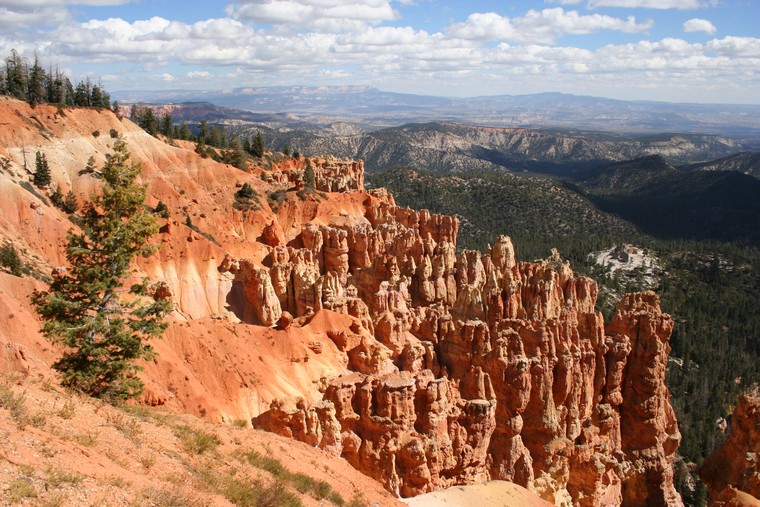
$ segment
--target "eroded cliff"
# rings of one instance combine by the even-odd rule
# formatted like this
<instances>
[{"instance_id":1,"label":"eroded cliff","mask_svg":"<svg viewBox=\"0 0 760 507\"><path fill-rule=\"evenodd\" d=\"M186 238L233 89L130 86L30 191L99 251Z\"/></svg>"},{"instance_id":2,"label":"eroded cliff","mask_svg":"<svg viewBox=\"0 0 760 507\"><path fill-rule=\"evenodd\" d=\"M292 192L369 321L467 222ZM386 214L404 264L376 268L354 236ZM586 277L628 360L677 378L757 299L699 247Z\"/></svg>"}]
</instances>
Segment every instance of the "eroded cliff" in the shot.
<instances>
[{"instance_id":1,"label":"eroded cliff","mask_svg":"<svg viewBox=\"0 0 760 507\"><path fill-rule=\"evenodd\" d=\"M2 202L2 239L18 244L24 260L44 271L64 263L61 246L72 221L22 184L31 177L24 158L34 151L46 152L55 184L84 198L99 187L97 179L80 169L90 155L101 161L113 141L90 133L95 128L125 137L134 159L142 163L151 206L163 201L171 211L155 240L161 246L156 256L141 261L135 275L147 274L159 282L154 296L171 299L175 307L165 339L155 342L158 358L145 366L145 402L205 416L216 421L251 420L258 426L308 443L343 458L399 496L411 496L455 485L503 479L528 487L557 505L680 505L670 468L680 437L664 380L672 322L654 293L627 295L609 325L595 309L598 288L593 280L576 276L558 254L538 262L517 262L510 238L498 237L487 252L457 251L457 219L398 207L386 191L363 189L363 163L335 158L262 160L244 172L196 155L188 145L169 146L109 112L87 111L77 122L44 105L34 110L4 98L0 121L21 125L0 135L1 185L12 200ZM18 320L29 324L21 333L0 327L7 357L2 368L42 372L54 353L39 337L30 307L11 304L29 292L29 284L8 284L2 295ZM315 189L303 188L305 165L314 164ZM235 193L246 182L255 189L255 197L242 199Z\"/></svg>"}]
</instances>

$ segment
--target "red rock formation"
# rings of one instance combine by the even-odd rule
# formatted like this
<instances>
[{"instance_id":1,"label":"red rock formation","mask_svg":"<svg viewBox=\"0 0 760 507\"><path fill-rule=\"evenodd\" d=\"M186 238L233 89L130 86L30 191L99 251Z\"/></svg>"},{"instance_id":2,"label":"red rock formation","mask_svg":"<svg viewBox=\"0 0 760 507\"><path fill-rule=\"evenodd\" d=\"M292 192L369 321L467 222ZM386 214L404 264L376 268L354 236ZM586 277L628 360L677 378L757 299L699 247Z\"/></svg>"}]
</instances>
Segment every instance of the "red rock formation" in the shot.
<instances>
[{"instance_id":1,"label":"red rock formation","mask_svg":"<svg viewBox=\"0 0 760 507\"><path fill-rule=\"evenodd\" d=\"M340 453L356 467L384 483L389 490L406 497L450 485L472 483L492 478L509 480L531 487L549 501L593 505L681 504L673 485L672 460L680 439L664 379L672 321L659 310L659 299L652 293L627 296L607 330L595 309L597 285L587 278L577 278L556 253L544 262L516 264L510 239L501 237L485 256L471 251L454 258L456 223L433 215L383 205L366 210L370 224L344 234L325 228L304 228L301 242L322 259L321 269L339 292L344 278L369 300L369 312L377 345L364 341L349 351L350 368L363 374L331 383L323 398L336 405L336 420L342 429ZM255 424L276 429L266 413ZM302 414L295 419L278 417L278 425L307 417ZM315 429L308 441L316 440L321 430ZM369 250L372 262L350 260L363 259ZM402 373L390 373L392 361ZM306 414L311 408L296 409Z\"/></svg>"},{"instance_id":2,"label":"red rock formation","mask_svg":"<svg viewBox=\"0 0 760 507\"><path fill-rule=\"evenodd\" d=\"M711 505L722 506L747 506L760 504L760 393L756 390L739 396L736 408L732 416L730 433L723 445L710 455L699 470L699 475L706 483L711 495Z\"/></svg>"},{"instance_id":3,"label":"red rock formation","mask_svg":"<svg viewBox=\"0 0 760 507\"><path fill-rule=\"evenodd\" d=\"M161 199L172 213L156 240L162 244L156 256L140 262L134 276L146 274L157 280L155 297L171 299L176 309L164 339L155 344L158 360L145 365L146 401L224 421L253 417L256 424L339 455L398 495L409 496L453 485L504 479L529 487L551 502L584 505L677 505L681 502L673 488L671 463L680 438L664 381L671 321L653 293L626 296L608 327L595 309L598 288L592 280L576 276L556 253L544 262L516 262L510 238L498 238L485 254L469 251L456 254L457 219L399 207L384 190L363 191L363 163L330 158L312 159L318 193L298 193L291 185L301 178L307 161L290 159L273 168L254 168L250 175L194 154L190 145L168 146L108 112L83 111L78 123L58 117L53 107L17 105L15 111L0 107L0 123L17 126L0 130L0 155L10 161L0 175L0 237L16 242L41 272L66 263L60 247L71 223L60 211L40 201L20 185L30 177L22 169L25 150L45 151L56 183L84 194L96 191L100 182L79 172L92 152L101 163L109 148L106 136L92 137L93 128L126 134L134 159L141 162L152 205ZM0 322L3 355L0 364L49 364L52 352L36 333L20 338ZM261 197L276 192L280 200L242 209L235 205L235 187L245 179ZM31 310L14 306L14 284L5 284L2 301L31 329L35 329ZM47 133L19 118L34 114ZM71 143L51 143L50 135L73 139ZM203 234L181 224L187 215Z\"/></svg>"}]
</instances>

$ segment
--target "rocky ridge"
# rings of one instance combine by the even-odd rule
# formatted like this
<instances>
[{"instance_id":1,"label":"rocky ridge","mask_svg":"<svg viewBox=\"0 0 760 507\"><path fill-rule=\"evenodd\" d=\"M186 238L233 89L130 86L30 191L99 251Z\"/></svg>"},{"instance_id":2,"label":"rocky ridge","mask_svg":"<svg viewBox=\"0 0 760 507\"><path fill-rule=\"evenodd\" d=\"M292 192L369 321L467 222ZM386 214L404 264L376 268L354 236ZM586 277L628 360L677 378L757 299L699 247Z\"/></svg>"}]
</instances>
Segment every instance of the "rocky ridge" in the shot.
<instances>
[{"instance_id":1,"label":"rocky ridge","mask_svg":"<svg viewBox=\"0 0 760 507\"><path fill-rule=\"evenodd\" d=\"M760 499L760 419L760 393L756 389L740 396L733 414L730 433L723 445L707 458L698 472L707 485L715 505L725 506L744 505L760 505Z\"/></svg>"},{"instance_id":2,"label":"rocky ridge","mask_svg":"<svg viewBox=\"0 0 760 507\"><path fill-rule=\"evenodd\" d=\"M172 211L157 237L159 254L141 262L136 275L147 274L160 283L155 297L171 298L175 307L165 338L155 343L159 358L145 366L145 403L203 416L218 422L252 419L254 425L303 441L346 460L397 495L410 496L451 486L503 478L524 486L557 504L598 505L679 505L671 468L680 437L664 380L672 321L653 292L625 296L612 322L606 325L595 307L598 288L593 280L576 276L558 254L541 262L516 262L510 238L499 237L486 253L456 250L457 219L396 206L388 192L363 190L363 164L328 157L314 158L317 192L305 192L300 180L306 161L290 159L267 168L251 167L248 173L200 157L182 143L170 147L109 112L60 112L43 105L34 110L13 100L1 99L0 122L14 126L0 133L3 199L0 235L18 246L24 260L42 271L65 263L60 245L72 223L37 192L27 189L30 172L24 158L37 150L46 152L55 184L84 196L98 188L97 178L80 171L90 154L101 161L113 140L99 133L113 131L125 138L135 160L141 162L151 207L160 200ZM38 334L32 310L23 301L29 285L8 283L1 295L22 328L0 327L3 348L2 369L43 374L55 353ZM256 188L257 198L243 204L234 193L245 182ZM192 216L193 228L182 221Z\"/></svg>"}]
</instances>

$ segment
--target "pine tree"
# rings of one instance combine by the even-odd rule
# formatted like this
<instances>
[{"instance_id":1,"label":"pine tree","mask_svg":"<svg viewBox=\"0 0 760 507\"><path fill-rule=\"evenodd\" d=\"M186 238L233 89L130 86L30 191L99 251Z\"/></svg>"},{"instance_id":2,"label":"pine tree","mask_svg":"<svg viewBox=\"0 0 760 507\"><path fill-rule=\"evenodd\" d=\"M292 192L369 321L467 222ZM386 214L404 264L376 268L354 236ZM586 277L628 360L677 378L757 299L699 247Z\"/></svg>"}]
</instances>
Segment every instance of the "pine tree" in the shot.
<instances>
[{"instance_id":1,"label":"pine tree","mask_svg":"<svg viewBox=\"0 0 760 507\"><path fill-rule=\"evenodd\" d=\"M80 107L87 107L91 105L90 101L91 93L91 83L89 78L85 81L80 81L77 85L74 94L74 105Z\"/></svg>"},{"instance_id":2,"label":"pine tree","mask_svg":"<svg viewBox=\"0 0 760 507\"><path fill-rule=\"evenodd\" d=\"M124 286L136 255L149 255L155 249L147 243L158 228L155 220L144 206L146 188L136 184L141 165L129 162L129 153L123 140L119 139L114 145L114 153L108 156L102 171L104 182L103 192L84 207L81 221L82 233L69 233L67 248L68 272L56 277L48 290L34 293L33 302L44 323L42 330L47 338L66 347L62 356L52 367L60 372L63 385L99 398L124 399L136 396L142 391L142 382L135 376L139 368L133 361L152 358L153 353L147 339L161 335L166 326L162 319L170 307L167 301L144 300L150 286L147 279L128 287Z\"/></svg>"},{"instance_id":3,"label":"pine tree","mask_svg":"<svg viewBox=\"0 0 760 507\"><path fill-rule=\"evenodd\" d=\"M242 170L246 170L248 165L247 162L247 156L242 144L239 138L234 138L232 142L232 147L230 159L230 163L235 167Z\"/></svg>"},{"instance_id":4,"label":"pine tree","mask_svg":"<svg viewBox=\"0 0 760 507\"><path fill-rule=\"evenodd\" d=\"M316 187L315 172L310 160L307 160L306 167L304 173L304 184L305 188L314 190Z\"/></svg>"},{"instance_id":5,"label":"pine tree","mask_svg":"<svg viewBox=\"0 0 760 507\"><path fill-rule=\"evenodd\" d=\"M33 179L34 185L40 188L46 187L51 181L51 177L48 163L45 154L38 151L36 154L36 159L35 164L36 170Z\"/></svg>"},{"instance_id":6,"label":"pine tree","mask_svg":"<svg viewBox=\"0 0 760 507\"><path fill-rule=\"evenodd\" d=\"M145 107L141 118L139 122L140 127L142 128L151 135L155 137L158 133L158 122L152 107Z\"/></svg>"},{"instance_id":7,"label":"pine tree","mask_svg":"<svg viewBox=\"0 0 760 507\"><path fill-rule=\"evenodd\" d=\"M173 134L172 123L172 118L170 113L165 113L167 114L162 115L160 119L159 126L159 132L168 138L172 138Z\"/></svg>"},{"instance_id":8,"label":"pine tree","mask_svg":"<svg viewBox=\"0 0 760 507\"><path fill-rule=\"evenodd\" d=\"M153 213L157 215L162 218L167 219L170 217L168 208L164 202L163 201L159 201L156 206L153 210Z\"/></svg>"},{"instance_id":9,"label":"pine tree","mask_svg":"<svg viewBox=\"0 0 760 507\"><path fill-rule=\"evenodd\" d=\"M259 158L263 157L264 153L265 147L263 136L260 131L257 131L252 147L251 152L252 155Z\"/></svg>"},{"instance_id":10,"label":"pine tree","mask_svg":"<svg viewBox=\"0 0 760 507\"><path fill-rule=\"evenodd\" d=\"M69 190L66 194L61 203L61 209L66 213L71 214L75 213L78 209L78 201L76 195L73 190Z\"/></svg>"},{"instance_id":11,"label":"pine tree","mask_svg":"<svg viewBox=\"0 0 760 507\"><path fill-rule=\"evenodd\" d=\"M46 77L44 69L42 68L36 55L35 56L34 63L29 73L27 97L29 104L33 107L38 104L46 102L47 97L46 88Z\"/></svg>"},{"instance_id":12,"label":"pine tree","mask_svg":"<svg viewBox=\"0 0 760 507\"><path fill-rule=\"evenodd\" d=\"M14 49L6 59L6 70L5 74L6 82L6 90L9 95L21 100L26 100L27 96L28 70L28 66L23 58Z\"/></svg>"},{"instance_id":13,"label":"pine tree","mask_svg":"<svg viewBox=\"0 0 760 507\"><path fill-rule=\"evenodd\" d=\"M179 129L179 138L183 140L190 140L192 137L192 133L189 127L185 121L183 121Z\"/></svg>"},{"instance_id":14,"label":"pine tree","mask_svg":"<svg viewBox=\"0 0 760 507\"><path fill-rule=\"evenodd\" d=\"M9 242L0 247L0 266L6 267L13 276L22 276L24 269L24 264L21 260L13 244Z\"/></svg>"}]
</instances>

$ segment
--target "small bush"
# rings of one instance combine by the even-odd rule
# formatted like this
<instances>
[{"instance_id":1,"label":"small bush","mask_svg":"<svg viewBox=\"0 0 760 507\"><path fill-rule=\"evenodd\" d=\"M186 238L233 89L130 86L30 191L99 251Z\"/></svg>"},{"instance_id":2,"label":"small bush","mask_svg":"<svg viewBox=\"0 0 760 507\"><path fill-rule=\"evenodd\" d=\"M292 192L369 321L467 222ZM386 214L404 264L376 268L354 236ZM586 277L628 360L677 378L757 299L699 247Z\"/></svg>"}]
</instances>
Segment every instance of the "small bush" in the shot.
<instances>
[{"instance_id":1,"label":"small bush","mask_svg":"<svg viewBox=\"0 0 760 507\"><path fill-rule=\"evenodd\" d=\"M0 384L0 407L9 410L12 418L21 429L29 423L29 415L25 404L26 400L25 393L15 394L9 384L9 381L4 379Z\"/></svg>"},{"instance_id":2,"label":"small bush","mask_svg":"<svg viewBox=\"0 0 760 507\"><path fill-rule=\"evenodd\" d=\"M76 196L73 190L69 190L66 194L61 203L61 208L65 213L70 214L75 213L78 209L78 201Z\"/></svg>"},{"instance_id":3,"label":"small bush","mask_svg":"<svg viewBox=\"0 0 760 507\"><path fill-rule=\"evenodd\" d=\"M37 498L37 492L31 480L24 478L19 478L10 483L6 491L7 498L10 504L20 503L23 499L30 498Z\"/></svg>"},{"instance_id":4,"label":"small bush","mask_svg":"<svg viewBox=\"0 0 760 507\"><path fill-rule=\"evenodd\" d=\"M69 400L64 403L64 405L58 410L57 415L63 419L67 419L67 420L72 418L76 410L76 405L71 401Z\"/></svg>"},{"instance_id":5,"label":"small bush","mask_svg":"<svg viewBox=\"0 0 760 507\"><path fill-rule=\"evenodd\" d=\"M106 420L125 436L132 441L136 443L141 443L139 438L142 433L142 429L138 421L132 418L127 416L124 413L118 412L116 413L107 415Z\"/></svg>"},{"instance_id":6,"label":"small bush","mask_svg":"<svg viewBox=\"0 0 760 507\"><path fill-rule=\"evenodd\" d=\"M65 484L69 484L76 485L82 482L83 478L81 475L75 473L57 469L49 469L47 473L47 481L51 486L56 487Z\"/></svg>"},{"instance_id":7,"label":"small bush","mask_svg":"<svg viewBox=\"0 0 760 507\"><path fill-rule=\"evenodd\" d=\"M185 451L194 454L202 454L208 451L213 451L221 442L219 438L215 435L198 429L183 425L175 428L175 434L180 440L180 442Z\"/></svg>"},{"instance_id":8,"label":"small bush","mask_svg":"<svg viewBox=\"0 0 760 507\"><path fill-rule=\"evenodd\" d=\"M94 432L86 432L88 433L75 434L72 438L75 442L83 446L88 447L93 447L97 442L98 437L98 433Z\"/></svg>"},{"instance_id":9,"label":"small bush","mask_svg":"<svg viewBox=\"0 0 760 507\"><path fill-rule=\"evenodd\" d=\"M258 507L300 507L303 505L299 498L288 491L280 481L276 481L260 493L255 504Z\"/></svg>"},{"instance_id":10,"label":"small bush","mask_svg":"<svg viewBox=\"0 0 760 507\"><path fill-rule=\"evenodd\" d=\"M287 199L287 191L283 189L284 190L279 190L271 193L268 197L269 203L272 210L276 212L279 208L282 203Z\"/></svg>"},{"instance_id":11,"label":"small bush","mask_svg":"<svg viewBox=\"0 0 760 507\"><path fill-rule=\"evenodd\" d=\"M148 504L156 507L201 507L205 504L195 494L188 493L177 488L169 489L152 487L144 489L141 493L141 497L151 503Z\"/></svg>"},{"instance_id":12,"label":"small bush","mask_svg":"<svg viewBox=\"0 0 760 507\"><path fill-rule=\"evenodd\" d=\"M149 455L138 458L140 463L145 469L149 469L153 467L156 463L156 457L153 455Z\"/></svg>"},{"instance_id":13,"label":"small bush","mask_svg":"<svg viewBox=\"0 0 760 507\"><path fill-rule=\"evenodd\" d=\"M164 202L160 201L159 201L156 206L153 210L153 213L165 219L169 218L169 212L168 208Z\"/></svg>"},{"instance_id":14,"label":"small bush","mask_svg":"<svg viewBox=\"0 0 760 507\"><path fill-rule=\"evenodd\" d=\"M9 269L14 276L22 276L24 272L24 264L21 260L15 247L12 243L7 243L0 248L0 265Z\"/></svg>"},{"instance_id":15,"label":"small bush","mask_svg":"<svg viewBox=\"0 0 760 507\"><path fill-rule=\"evenodd\" d=\"M256 195L255 191L250 184L246 182L235 194L237 198L245 199L249 199Z\"/></svg>"},{"instance_id":16,"label":"small bush","mask_svg":"<svg viewBox=\"0 0 760 507\"><path fill-rule=\"evenodd\" d=\"M115 139L118 138L119 134L117 130L113 128L111 128L109 132L110 137Z\"/></svg>"},{"instance_id":17,"label":"small bush","mask_svg":"<svg viewBox=\"0 0 760 507\"><path fill-rule=\"evenodd\" d=\"M99 138L100 134L99 130L96 130L92 132L93 137L97 138L98 136Z\"/></svg>"}]
</instances>

